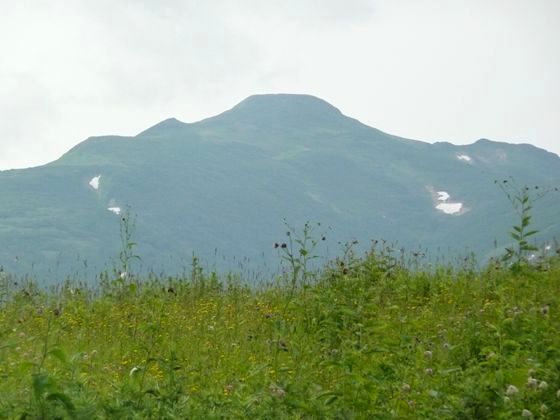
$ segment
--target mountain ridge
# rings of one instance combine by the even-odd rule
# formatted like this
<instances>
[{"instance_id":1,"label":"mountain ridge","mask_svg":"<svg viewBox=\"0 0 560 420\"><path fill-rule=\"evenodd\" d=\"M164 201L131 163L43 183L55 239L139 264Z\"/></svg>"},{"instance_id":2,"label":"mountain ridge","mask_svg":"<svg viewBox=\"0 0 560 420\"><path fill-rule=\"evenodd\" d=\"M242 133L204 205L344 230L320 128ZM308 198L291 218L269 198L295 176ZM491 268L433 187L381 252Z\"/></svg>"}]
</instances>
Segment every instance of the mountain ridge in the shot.
<instances>
[{"instance_id":1,"label":"mountain ridge","mask_svg":"<svg viewBox=\"0 0 560 420\"><path fill-rule=\"evenodd\" d=\"M0 173L0 193L5 199L0 204L0 242L6 245L0 251L0 265L17 274L31 273L55 280L63 269L88 277L119 260L119 214L129 209L136 219L138 251L144 270L175 272L187 266L193 252L218 269L234 268L245 256L255 264L270 267L277 257L270 244L282 238L284 219L296 227L311 219L332 227L331 245L357 238L365 249L370 238L397 241L409 250L421 246L436 250L445 248L447 257L471 250L484 260L510 243L507 234L516 217L505 197L494 184L494 180L512 177L520 182L543 186L560 184L560 157L541 149L484 140L461 146L404 139L362 124L321 99L306 95L254 95L221 114L189 124L170 117L134 136L93 136L71 149L58 160L36 168ZM560 234L557 216L558 196L551 196L539 203L536 227L547 228L539 240L547 241Z\"/></svg>"}]
</instances>

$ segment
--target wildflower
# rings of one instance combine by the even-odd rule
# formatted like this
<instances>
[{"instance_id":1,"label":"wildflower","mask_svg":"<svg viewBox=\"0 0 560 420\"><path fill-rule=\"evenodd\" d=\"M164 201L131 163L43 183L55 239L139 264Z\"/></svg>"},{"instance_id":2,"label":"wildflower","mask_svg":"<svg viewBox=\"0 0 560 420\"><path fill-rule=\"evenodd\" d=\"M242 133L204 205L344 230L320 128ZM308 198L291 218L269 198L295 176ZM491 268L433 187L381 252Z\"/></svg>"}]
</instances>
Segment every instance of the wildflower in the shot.
<instances>
[{"instance_id":1,"label":"wildflower","mask_svg":"<svg viewBox=\"0 0 560 420\"><path fill-rule=\"evenodd\" d=\"M426 368L424 372L425 372L426 375L430 375L430 377L433 373L433 369L431 368Z\"/></svg>"},{"instance_id":2,"label":"wildflower","mask_svg":"<svg viewBox=\"0 0 560 420\"><path fill-rule=\"evenodd\" d=\"M449 342L448 344L447 342L443 344L443 348L446 350L448 350L450 347Z\"/></svg>"},{"instance_id":3,"label":"wildflower","mask_svg":"<svg viewBox=\"0 0 560 420\"><path fill-rule=\"evenodd\" d=\"M519 391L517 387L513 385L509 385L506 390L506 395L508 396L512 396L516 395Z\"/></svg>"},{"instance_id":4,"label":"wildflower","mask_svg":"<svg viewBox=\"0 0 560 420\"><path fill-rule=\"evenodd\" d=\"M530 388L536 388L538 385L538 380L534 378L530 377L529 379L528 377L527 386Z\"/></svg>"},{"instance_id":5,"label":"wildflower","mask_svg":"<svg viewBox=\"0 0 560 420\"><path fill-rule=\"evenodd\" d=\"M533 417L533 416L532 412L526 409L523 409L522 413L522 417L529 418Z\"/></svg>"},{"instance_id":6,"label":"wildflower","mask_svg":"<svg viewBox=\"0 0 560 420\"><path fill-rule=\"evenodd\" d=\"M286 392L286 391L279 386L275 384L271 384L269 387L269 392L270 390L271 395L277 398L282 398L285 396Z\"/></svg>"},{"instance_id":7,"label":"wildflower","mask_svg":"<svg viewBox=\"0 0 560 420\"><path fill-rule=\"evenodd\" d=\"M544 305L543 307L542 305L541 311L542 315L546 316L547 314L548 316L549 310L549 305Z\"/></svg>"},{"instance_id":8,"label":"wildflower","mask_svg":"<svg viewBox=\"0 0 560 420\"><path fill-rule=\"evenodd\" d=\"M407 403L410 408L414 408L415 404L415 401L413 400L409 400Z\"/></svg>"},{"instance_id":9,"label":"wildflower","mask_svg":"<svg viewBox=\"0 0 560 420\"><path fill-rule=\"evenodd\" d=\"M405 392L409 392L411 391L411 387L408 383L404 383L401 388L402 391Z\"/></svg>"},{"instance_id":10,"label":"wildflower","mask_svg":"<svg viewBox=\"0 0 560 420\"><path fill-rule=\"evenodd\" d=\"M431 351L428 350L424 352L424 356L429 359L431 359L433 355Z\"/></svg>"},{"instance_id":11,"label":"wildflower","mask_svg":"<svg viewBox=\"0 0 560 420\"><path fill-rule=\"evenodd\" d=\"M541 381L538 386L538 389L542 390L546 390L548 387L548 386L547 382L543 381Z\"/></svg>"},{"instance_id":12,"label":"wildflower","mask_svg":"<svg viewBox=\"0 0 560 420\"><path fill-rule=\"evenodd\" d=\"M529 369L528 374L528 375L530 378L534 377L535 373L536 373L535 369L531 369L533 368Z\"/></svg>"},{"instance_id":13,"label":"wildflower","mask_svg":"<svg viewBox=\"0 0 560 420\"><path fill-rule=\"evenodd\" d=\"M511 399L507 396L505 396L503 402L504 400L504 404L506 404L506 405L510 403L511 401Z\"/></svg>"},{"instance_id":14,"label":"wildflower","mask_svg":"<svg viewBox=\"0 0 560 420\"><path fill-rule=\"evenodd\" d=\"M540 407L540 411L543 415L548 411L548 407L547 405L543 403Z\"/></svg>"}]
</instances>

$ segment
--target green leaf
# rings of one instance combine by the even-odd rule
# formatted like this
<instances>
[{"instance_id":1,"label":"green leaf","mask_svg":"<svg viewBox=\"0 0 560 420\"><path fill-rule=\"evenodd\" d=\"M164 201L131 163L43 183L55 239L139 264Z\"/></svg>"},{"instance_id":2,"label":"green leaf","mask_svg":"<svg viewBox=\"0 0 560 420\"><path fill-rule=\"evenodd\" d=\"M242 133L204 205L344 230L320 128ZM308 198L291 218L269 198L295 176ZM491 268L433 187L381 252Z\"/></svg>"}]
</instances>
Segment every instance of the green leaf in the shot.
<instances>
[{"instance_id":1,"label":"green leaf","mask_svg":"<svg viewBox=\"0 0 560 420\"><path fill-rule=\"evenodd\" d=\"M533 231L530 231L526 233L525 234L524 236L526 237L534 235L538 233L540 231L536 230L531 230Z\"/></svg>"},{"instance_id":2,"label":"green leaf","mask_svg":"<svg viewBox=\"0 0 560 420\"><path fill-rule=\"evenodd\" d=\"M56 401L62 403L62 404L69 413L73 412L75 409L75 407L71 400L71 398L67 395L61 392L55 392L49 394L46 399L49 401Z\"/></svg>"},{"instance_id":3,"label":"green leaf","mask_svg":"<svg viewBox=\"0 0 560 420\"><path fill-rule=\"evenodd\" d=\"M325 405L327 405L327 406L333 403L338 397L339 396L335 394L333 395L332 395L328 398L325 401Z\"/></svg>"},{"instance_id":4,"label":"green leaf","mask_svg":"<svg viewBox=\"0 0 560 420\"><path fill-rule=\"evenodd\" d=\"M60 348L53 348L47 353L57 359L61 362L66 365L68 364L68 361L66 353Z\"/></svg>"},{"instance_id":5,"label":"green leaf","mask_svg":"<svg viewBox=\"0 0 560 420\"><path fill-rule=\"evenodd\" d=\"M43 395L48 389L52 387L53 383L50 377L46 374L37 373L32 375L32 383L33 393L36 399L42 399Z\"/></svg>"},{"instance_id":6,"label":"green leaf","mask_svg":"<svg viewBox=\"0 0 560 420\"><path fill-rule=\"evenodd\" d=\"M517 241L519 241L521 238L521 236L513 232L511 232L509 233L511 237Z\"/></svg>"}]
</instances>

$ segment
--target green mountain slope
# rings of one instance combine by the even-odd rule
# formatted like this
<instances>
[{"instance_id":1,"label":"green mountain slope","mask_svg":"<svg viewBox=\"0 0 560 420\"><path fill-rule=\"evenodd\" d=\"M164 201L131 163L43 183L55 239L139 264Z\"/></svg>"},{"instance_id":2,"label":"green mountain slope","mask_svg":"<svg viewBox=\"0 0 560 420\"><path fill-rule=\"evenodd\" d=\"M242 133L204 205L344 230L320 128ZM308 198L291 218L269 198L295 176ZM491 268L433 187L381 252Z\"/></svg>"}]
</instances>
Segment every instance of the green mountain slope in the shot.
<instances>
[{"instance_id":1,"label":"green mountain slope","mask_svg":"<svg viewBox=\"0 0 560 420\"><path fill-rule=\"evenodd\" d=\"M337 241L358 238L364 245L372 238L383 238L411 248L420 246L451 255L474 251L483 259L493 252L494 243L507 244L507 231L515 220L508 202L493 181L511 176L523 183L543 186L560 184L560 157L535 147L482 140L467 146L455 146L448 143L429 144L389 135L347 117L330 104L308 95L259 95L248 98L227 112L190 125L170 118L133 137L92 137L76 146L58 160L42 167L0 172L0 263L10 272L35 274L55 280L67 274L95 273L119 255L119 216L109 209L129 207L136 216L136 237L142 268L174 272L188 266L193 251L211 266L227 269L242 264L263 270L277 259L270 245L284 237L283 219L298 227L308 219L333 228L328 240L331 254L337 253ZM535 206L536 226L542 230L541 241L560 234L560 194L551 194Z\"/></svg>"}]
</instances>

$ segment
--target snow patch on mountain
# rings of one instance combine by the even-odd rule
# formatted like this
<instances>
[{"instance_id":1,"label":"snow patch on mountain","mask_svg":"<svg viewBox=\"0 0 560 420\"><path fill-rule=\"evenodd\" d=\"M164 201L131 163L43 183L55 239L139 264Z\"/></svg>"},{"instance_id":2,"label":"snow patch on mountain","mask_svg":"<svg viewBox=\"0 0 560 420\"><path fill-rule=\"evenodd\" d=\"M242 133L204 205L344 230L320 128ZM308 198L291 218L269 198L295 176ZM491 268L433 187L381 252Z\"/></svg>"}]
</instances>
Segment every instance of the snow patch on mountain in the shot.
<instances>
[{"instance_id":1,"label":"snow patch on mountain","mask_svg":"<svg viewBox=\"0 0 560 420\"><path fill-rule=\"evenodd\" d=\"M463 204L459 202L457 203L441 203L436 206L436 209L440 210L446 214L453 215L461 212L463 205Z\"/></svg>"},{"instance_id":2,"label":"snow patch on mountain","mask_svg":"<svg viewBox=\"0 0 560 420\"><path fill-rule=\"evenodd\" d=\"M95 190L98 190L100 185L100 181L101 175L98 175L94 177L89 181L89 185Z\"/></svg>"},{"instance_id":3,"label":"snow patch on mountain","mask_svg":"<svg viewBox=\"0 0 560 420\"><path fill-rule=\"evenodd\" d=\"M457 154L457 159L470 163L472 162L472 158L470 156L463 154L459 154L458 156Z\"/></svg>"},{"instance_id":4,"label":"snow patch on mountain","mask_svg":"<svg viewBox=\"0 0 560 420\"><path fill-rule=\"evenodd\" d=\"M119 207L108 207L107 210L114 213L114 214L119 215L121 214L121 208Z\"/></svg>"},{"instance_id":5,"label":"snow patch on mountain","mask_svg":"<svg viewBox=\"0 0 560 420\"><path fill-rule=\"evenodd\" d=\"M427 186L427 188L430 193L432 197L435 209L444 213L448 215L460 215L469 210L464 207L463 202L456 202L450 201L451 195L446 191L436 191L433 186Z\"/></svg>"},{"instance_id":6,"label":"snow patch on mountain","mask_svg":"<svg viewBox=\"0 0 560 420\"><path fill-rule=\"evenodd\" d=\"M438 201L447 201L450 197L450 196L447 192L443 191L439 191L437 192L438 196Z\"/></svg>"}]
</instances>

